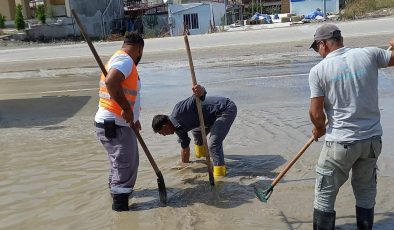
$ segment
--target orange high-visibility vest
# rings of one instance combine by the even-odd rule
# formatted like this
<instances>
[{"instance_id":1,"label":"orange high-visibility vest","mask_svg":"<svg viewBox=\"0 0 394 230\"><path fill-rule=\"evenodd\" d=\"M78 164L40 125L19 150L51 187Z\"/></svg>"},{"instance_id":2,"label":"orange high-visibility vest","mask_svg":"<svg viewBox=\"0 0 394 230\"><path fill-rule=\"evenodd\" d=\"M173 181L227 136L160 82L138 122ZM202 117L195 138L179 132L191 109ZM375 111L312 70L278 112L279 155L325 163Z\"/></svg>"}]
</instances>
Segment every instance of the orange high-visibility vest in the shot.
<instances>
[{"instance_id":1,"label":"orange high-visibility vest","mask_svg":"<svg viewBox=\"0 0 394 230\"><path fill-rule=\"evenodd\" d=\"M134 105L136 100L138 89L138 72L135 64L133 62L132 70L129 76L122 81L121 85L126 98L130 105L133 112ZM122 109L115 100L112 99L109 94L105 82L105 77L102 73L100 78L99 99L99 105L104 108L119 116L121 116ZM128 54L122 50L119 50L112 56L104 68L108 69L108 63L110 63L114 57L120 54Z\"/></svg>"}]
</instances>

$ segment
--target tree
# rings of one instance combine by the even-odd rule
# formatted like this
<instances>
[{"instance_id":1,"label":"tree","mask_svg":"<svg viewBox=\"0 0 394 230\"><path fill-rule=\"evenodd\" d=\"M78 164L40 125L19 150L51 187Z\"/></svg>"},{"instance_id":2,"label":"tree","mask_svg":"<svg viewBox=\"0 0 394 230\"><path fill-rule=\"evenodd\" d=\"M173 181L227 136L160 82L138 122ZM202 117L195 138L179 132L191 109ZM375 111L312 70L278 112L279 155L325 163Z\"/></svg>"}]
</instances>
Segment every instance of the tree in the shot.
<instances>
[{"instance_id":1,"label":"tree","mask_svg":"<svg viewBox=\"0 0 394 230\"><path fill-rule=\"evenodd\" d=\"M20 4L18 4L16 8L16 12L14 22L17 29L18 30L26 29L25 28L25 22L23 16L22 9L22 5Z\"/></svg>"},{"instance_id":2,"label":"tree","mask_svg":"<svg viewBox=\"0 0 394 230\"><path fill-rule=\"evenodd\" d=\"M41 5L37 5L36 11L35 15L38 20L42 23L45 24L46 20L46 18L45 5L43 4L39 4Z\"/></svg>"},{"instance_id":3,"label":"tree","mask_svg":"<svg viewBox=\"0 0 394 230\"><path fill-rule=\"evenodd\" d=\"M0 28L5 28L5 20L6 20L5 16L3 16L0 12Z\"/></svg>"}]
</instances>

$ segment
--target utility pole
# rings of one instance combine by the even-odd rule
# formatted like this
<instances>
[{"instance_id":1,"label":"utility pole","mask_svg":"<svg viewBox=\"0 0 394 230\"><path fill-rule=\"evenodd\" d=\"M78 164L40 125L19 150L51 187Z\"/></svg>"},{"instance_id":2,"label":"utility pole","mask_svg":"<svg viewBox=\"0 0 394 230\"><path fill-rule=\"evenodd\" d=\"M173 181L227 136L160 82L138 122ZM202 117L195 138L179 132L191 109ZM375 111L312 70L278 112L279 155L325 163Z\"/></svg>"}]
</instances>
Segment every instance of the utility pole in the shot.
<instances>
[{"instance_id":1,"label":"utility pole","mask_svg":"<svg viewBox=\"0 0 394 230\"><path fill-rule=\"evenodd\" d=\"M326 0L323 0L324 6L323 7L324 13L323 11L324 15L324 19L326 20L327 19L326 6Z\"/></svg>"},{"instance_id":2,"label":"utility pole","mask_svg":"<svg viewBox=\"0 0 394 230\"><path fill-rule=\"evenodd\" d=\"M262 5L261 0L260 1L260 13L262 13Z\"/></svg>"},{"instance_id":3,"label":"utility pole","mask_svg":"<svg viewBox=\"0 0 394 230\"><path fill-rule=\"evenodd\" d=\"M227 25L227 0L224 0L225 11L224 24L225 25Z\"/></svg>"},{"instance_id":4,"label":"utility pole","mask_svg":"<svg viewBox=\"0 0 394 230\"><path fill-rule=\"evenodd\" d=\"M254 5L253 0L252 1L252 5L251 16L253 16L254 12Z\"/></svg>"}]
</instances>

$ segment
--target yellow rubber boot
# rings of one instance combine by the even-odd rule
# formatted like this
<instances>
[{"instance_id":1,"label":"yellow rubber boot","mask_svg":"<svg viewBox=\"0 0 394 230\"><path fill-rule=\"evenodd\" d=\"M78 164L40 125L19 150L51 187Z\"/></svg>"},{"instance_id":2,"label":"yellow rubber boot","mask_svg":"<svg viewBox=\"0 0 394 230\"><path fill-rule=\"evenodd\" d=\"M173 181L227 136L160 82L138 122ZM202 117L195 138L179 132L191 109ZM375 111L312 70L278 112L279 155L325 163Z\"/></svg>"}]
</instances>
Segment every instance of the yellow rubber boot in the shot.
<instances>
[{"instance_id":1,"label":"yellow rubber boot","mask_svg":"<svg viewBox=\"0 0 394 230\"><path fill-rule=\"evenodd\" d=\"M225 165L221 166L213 166L213 174L215 178L222 177L226 176L226 169Z\"/></svg>"},{"instance_id":2,"label":"yellow rubber boot","mask_svg":"<svg viewBox=\"0 0 394 230\"><path fill-rule=\"evenodd\" d=\"M203 145L195 145L197 144L194 145L195 153L196 158L199 158L206 157L206 153L205 149Z\"/></svg>"}]
</instances>

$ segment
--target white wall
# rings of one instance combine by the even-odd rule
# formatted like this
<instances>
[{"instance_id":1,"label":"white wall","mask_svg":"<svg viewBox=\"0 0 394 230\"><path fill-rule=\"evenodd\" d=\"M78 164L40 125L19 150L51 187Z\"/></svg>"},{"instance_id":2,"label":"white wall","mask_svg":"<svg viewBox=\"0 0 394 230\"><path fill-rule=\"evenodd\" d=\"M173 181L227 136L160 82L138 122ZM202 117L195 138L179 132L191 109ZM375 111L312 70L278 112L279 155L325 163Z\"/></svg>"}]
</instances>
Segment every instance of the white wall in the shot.
<instances>
[{"instance_id":1,"label":"white wall","mask_svg":"<svg viewBox=\"0 0 394 230\"><path fill-rule=\"evenodd\" d=\"M319 8L323 11L324 11L324 0L291 0L290 5L290 13L307 15L311 12ZM326 11L329 13L339 13L339 0L326 0Z\"/></svg>"},{"instance_id":2,"label":"white wall","mask_svg":"<svg viewBox=\"0 0 394 230\"><path fill-rule=\"evenodd\" d=\"M185 4L181 5L170 5L169 8L172 20L172 36L178 36L183 35L183 14L192 14L197 13L198 17L199 29L190 29L189 31L191 35L202 34L208 33L210 28L211 8L209 4L193 4L195 7L189 9L181 10L180 11L181 7L188 8L189 4Z\"/></svg>"}]
</instances>

